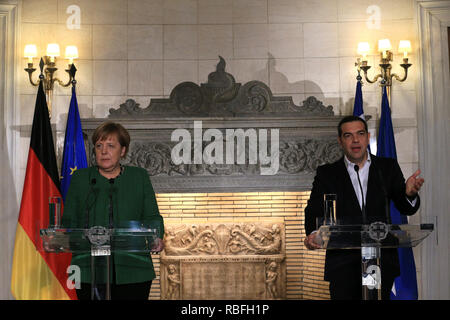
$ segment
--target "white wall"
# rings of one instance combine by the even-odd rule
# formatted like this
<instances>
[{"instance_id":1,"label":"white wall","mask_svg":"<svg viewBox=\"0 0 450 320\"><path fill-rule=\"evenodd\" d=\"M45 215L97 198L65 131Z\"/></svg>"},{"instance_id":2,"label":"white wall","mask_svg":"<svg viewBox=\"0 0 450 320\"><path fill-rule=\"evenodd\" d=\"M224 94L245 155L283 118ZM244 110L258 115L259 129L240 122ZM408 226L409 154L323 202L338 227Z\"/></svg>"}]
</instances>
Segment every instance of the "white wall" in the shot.
<instances>
[{"instance_id":1,"label":"white wall","mask_svg":"<svg viewBox=\"0 0 450 320\"><path fill-rule=\"evenodd\" d=\"M226 70L234 75L237 81L242 83L256 79L269 84L275 94L293 96L295 103L300 104L308 95L314 95L327 104L332 104L337 115L352 113L356 72L354 66L357 42L367 40L374 49L369 61L373 65L378 64L378 55L375 51L378 38L391 38L395 53L400 39L409 38L416 49L417 45L413 16L413 0L399 0L394 2L383 0L360 1L334 0L130 0L23 0L20 52L28 42L37 44L39 52L44 53L47 43L59 42L62 52L66 44L78 45L80 57L77 61L78 99L82 117L106 117L109 107L116 107L130 97L147 107L151 97L167 97L175 85L183 81L206 82L208 74L215 70L219 54L227 60ZM397 134L399 159L406 174L412 173L418 162L417 149L415 80L417 75L416 58L412 53L410 60L413 64L409 78L405 83L395 83L392 92L392 111ZM20 118L22 151L26 150L36 91L28 82L26 72L20 74ZM70 88L56 87L51 122L56 124L59 151L62 146L63 132L70 99ZM363 86L366 113L379 114L380 89L376 84ZM68 6L74 4L80 7L81 29L68 30L67 21L73 14L66 13ZM58 59L59 77L66 79L64 59ZM400 72L400 57L396 54L394 70ZM18 162L22 171L26 166L26 159L22 157ZM21 59L22 67L26 67L26 59ZM377 68L372 67L371 76Z\"/></svg>"},{"instance_id":2,"label":"white wall","mask_svg":"<svg viewBox=\"0 0 450 320\"><path fill-rule=\"evenodd\" d=\"M16 104L16 92L17 64L15 60L16 54L19 10L17 6L12 1L9 3L1 3L0 6L0 165L0 175L1 179L0 192L0 299L7 299L11 298L10 289L10 280L12 257L14 242L15 231L17 223L18 209L18 201L21 197L15 191L14 185L17 181L15 177L15 165L14 160L15 146L14 142L19 133L14 127L16 111L14 108Z\"/></svg>"},{"instance_id":3,"label":"white wall","mask_svg":"<svg viewBox=\"0 0 450 320\"><path fill-rule=\"evenodd\" d=\"M419 157L422 169L428 180L423 189L422 195L426 200L422 206L423 215L422 220L426 222L431 222L435 224L435 231L420 247L421 264L423 271L421 275L422 296L427 299L450 299L450 279L449 275L450 265L450 219L448 213L448 201L450 194L450 164L449 160L450 152L450 110L449 106L450 90L448 27L450 27L450 1L418 1L416 6L418 26L418 31L422 45L418 51L420 76L418 83L418 102Z\"/></svg>"}]
</instances>

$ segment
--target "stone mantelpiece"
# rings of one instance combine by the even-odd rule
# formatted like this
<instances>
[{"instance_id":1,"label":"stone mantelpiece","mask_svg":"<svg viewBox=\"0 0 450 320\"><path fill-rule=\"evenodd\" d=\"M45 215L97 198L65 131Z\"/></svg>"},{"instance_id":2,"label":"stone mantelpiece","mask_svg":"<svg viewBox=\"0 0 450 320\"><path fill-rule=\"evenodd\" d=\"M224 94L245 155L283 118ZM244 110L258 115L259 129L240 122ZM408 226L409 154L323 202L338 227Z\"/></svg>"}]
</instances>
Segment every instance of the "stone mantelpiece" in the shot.
<instances>
[{"instance_id":1,"label":"stone mantelpiece","mask_svg":"<svg viewBox=\"0 0 450 320\"><path fill-rule=\"evenodd\" d=\"M318 165L337 160L342 154L336 138L336 126L341 117L334 116L331 106L325 106L314 97L308 97L301 106L294 105L291 97L279 97L273 96L269 87L260 81L251 81L244 84L237 83L232 75L225 71L225 61L221 58L216 70L209 75L208 82L200 85L190 82L183 82L176 86L168 99L152 99L148 107L142 108L133 100L128 100L117 109L110 109L110 120L119 122L129 130L132 140L129 153L123 163L147 168L156 192L193 192L262 191L289 191L310 190L315 171ZM200 138L209 129L215 129L215 133L220 135L224 153L226 152L227 130L237 131L241 129L243 133L254 133L259 140L261 132L267 133L267 156L274 156L270 164L262 164L260 156L255 164L249 162L249 143L245 143L245 151L246 160L244 164L226 162L207 164L201 158L201 163L174 164L171 152L179 141L171 141L171 136L175 129L186 129L192 139L191 154L194 155L195 126L201 124ZM82 127L89 138L93 130L106 119L82 119ZM210 138L200 142L202 151L214 140ZM272 141L278 143L277 154L271 151ZM264 174L263 169L272 166L272 173ZM92 143L88 141L88 150L92 150ZM88 158L93 162L91 153Z\"/></svg>"},{"instance_id":2,"label":"stone mantelpiece","mask_svg":"<svg viewBox=\"0 0 450 320\"><path fill-rule=\"evenodd\" d=\"M190 82L178 83L168 99L152 99L147 107L142 108L133 100L128 100L116 108L110 109L109 120L118 122L128 129L132 140L128 154L122 163L146 168L157 195L169 196L172 201L158 203L165 216L165 248L155 266L159 273L152 297L158 299L285 299L294 296L299 298L304 284L302 266L302 212L307 200L298 192L310 190L317 165L335 161L343 155L337 141L337 125L341 117L335 116L331 106L325 106L314 97L309 97L299 106L294 104L291 97L274 97L269 87L260 81L251 81L244 84L237 83L232 75L225 72L225 61L221 59L215 72L211 73L206 83L200 85ZM246 155L244 163L174 163L171 151L178 145L179 140L171 141L172 134L179 128L193 140L187 149L195 161L195 142L202 152L216 140L223 144L225 154L227 143L231 140L227 130L239 131L250 136L254 132L257 139L258 152L265 147L259 144L261 131L267 134L267 155L277 155L277 171L268 175L263 174L264 165L258 156L256 163L250 163L250 153L255 146L246 142L242 153ZM213 205L209 199L242 192L267 194L260 200L251 199L245 204L238 200L222 210L220 204ZM95 128L107 119L82 119L82 128L89 138ZM185 213L177 195L193 199ZM208 133L214 132L214 139L204 137ZM89 162L94 163L93 153L89 153ZM314 282L316 275L306 274ZM92 143L88 140L88 150L92 150ZM237 145L233 145L234 153L238 153ZM204 199L198 203L194 200L200 197ZM260 219L277 219L269 222ZM273 192L279 194L271 198ZM223 219L233 219L232 223ZM277 143L279 148L272 149Z\"/></svg>"}]
</instances>

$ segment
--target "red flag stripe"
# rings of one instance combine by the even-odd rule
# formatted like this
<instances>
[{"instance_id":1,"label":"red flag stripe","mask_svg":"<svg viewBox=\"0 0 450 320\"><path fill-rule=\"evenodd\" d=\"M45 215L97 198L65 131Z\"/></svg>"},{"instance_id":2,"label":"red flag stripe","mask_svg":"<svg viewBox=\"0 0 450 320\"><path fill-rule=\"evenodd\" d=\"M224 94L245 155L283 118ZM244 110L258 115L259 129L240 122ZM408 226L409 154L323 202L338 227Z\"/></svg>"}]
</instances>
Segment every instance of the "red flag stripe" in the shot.
<instances>
[{"instance_id":1,"label":"red flag stripe","mask_svg":"<svg viewBox=\"0 0 450 320\"><path fill-rule=\"evenodd\" d=\"M47 228L49 219L48 202L49 197L54 196L61 196L60 192L32 149L30 147L24 186L23 191L19 218L19 222L26 233L36 248L41 248L41 240L39 236L39 230L43 228ZM76 299L76 295L75 290L69 290L66 285L67 277L66 271L71 261L71 254L58 254L48 253L40 250L41 255L57 278L67 293L72 299Z\"/></svg>"}]
</instances>

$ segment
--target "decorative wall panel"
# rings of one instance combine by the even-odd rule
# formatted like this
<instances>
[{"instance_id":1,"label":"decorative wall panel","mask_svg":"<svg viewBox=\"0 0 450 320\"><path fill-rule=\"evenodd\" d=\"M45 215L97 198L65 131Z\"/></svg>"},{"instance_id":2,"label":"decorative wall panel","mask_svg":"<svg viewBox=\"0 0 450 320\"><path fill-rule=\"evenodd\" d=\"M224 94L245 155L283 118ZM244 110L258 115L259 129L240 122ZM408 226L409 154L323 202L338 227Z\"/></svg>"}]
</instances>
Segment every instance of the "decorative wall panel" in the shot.
<instances>
[{"instance_id":1,"label":"decorative wall panel","mask_svg":"<svg viewBox=\"0 0 450 320\"><path fill-rule=\"evenodd\" d=\"M341 117L334 116L332 106L325 106L313 96L307 98L300 107L295 105L290 96L274 97L269 87L260 81L250 81L244 84L237 83L232 75L225 71L226 62L221 57L216 70L209 75L208 82L200 85L190 82L184 82L177 85L167 99L152 99L147 107L142 108L131 98L115 109L110 109L109 120L120 122L129 130L132 139L130 151L123 163L147 168L156 192L194 192L261 191L297 191L310 189L315 170L319 165L337 160L342 154L336 138L336 126ZM106 119L82 119L82 127L89 138L94 129ZM186 155L188 160L180 163L174 160L174 155ZM185 143L183 152L174 153L181 143ZM88 150L92 150L92 142L88 141ZM90 153L90 162L94 161Z\"/></svg>"}]
</instances>

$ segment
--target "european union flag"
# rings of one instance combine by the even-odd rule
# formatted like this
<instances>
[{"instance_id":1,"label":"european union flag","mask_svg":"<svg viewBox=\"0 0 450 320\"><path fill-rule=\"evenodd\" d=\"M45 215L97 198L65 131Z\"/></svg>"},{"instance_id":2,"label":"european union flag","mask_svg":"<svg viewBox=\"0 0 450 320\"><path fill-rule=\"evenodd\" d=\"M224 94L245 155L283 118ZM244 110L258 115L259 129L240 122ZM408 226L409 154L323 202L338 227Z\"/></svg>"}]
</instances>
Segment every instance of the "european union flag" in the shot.
<instances>
[{"instance_id":1,"label":"european union flag","mask_svg":"<svg viewBox=\"0 0 450 320\"><path fill-rule=\"evenodd\" d=\"M360 75L356 78L358 79L356 88L355 99L354 103L353 116L357 116L365 120L365 118L363 108L363 104L362 87L362 83L360 79ZM371 154L371 149L369 144L368 149L368 150Z\"/></svg>"},{"instance_id":2,"label":"european union flag","mask_svg":"<svg viewBox=\"0 0 450 320\"><path fill-rule=\"evenodd\" d=\"M62 179L61 180L61 194L64 200L70 185L72 175L76 170L88 167L87 166L87 161L83 137L77 100L75 90L75 85L72 88L72 95L68 114L65 137L63 156L61 172Z\"/></svg>"},{"instance_id":3,"label":"european union flag","mask_svg":"<svg viewBox=\"0 0 450 320\"><path fill-rule=\"evenodd\" d=\"M395 279L393 290L391 293L391 300L417 300L418 298L416 271L412 248L398 248L400 268L400 276ZM377 156L397 159L391 115L385 86L383 88L381 115L377 145ZM392 224L408 224L407 216L401 215L391 200L390 209Z\"/></svg>"},{"instance_id":4,"label":"european union flag","mask_svg":"<svg viewBox=\"0 0 450 320\"><path fill-rule=\"evenodd\" d=\"M354 106L353 115L356 116L361 117L359 118L365 119L364 115L363 106L362 88L361 81L357 81L356 91L355 96Z\"/></svg>"}]
</instances>

